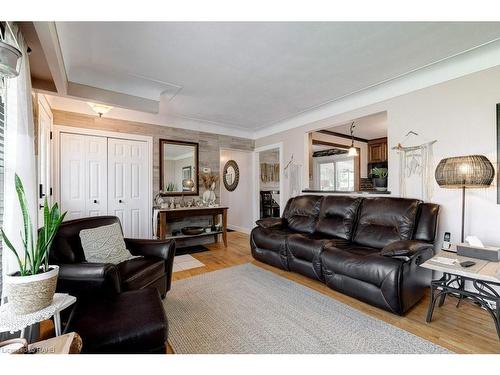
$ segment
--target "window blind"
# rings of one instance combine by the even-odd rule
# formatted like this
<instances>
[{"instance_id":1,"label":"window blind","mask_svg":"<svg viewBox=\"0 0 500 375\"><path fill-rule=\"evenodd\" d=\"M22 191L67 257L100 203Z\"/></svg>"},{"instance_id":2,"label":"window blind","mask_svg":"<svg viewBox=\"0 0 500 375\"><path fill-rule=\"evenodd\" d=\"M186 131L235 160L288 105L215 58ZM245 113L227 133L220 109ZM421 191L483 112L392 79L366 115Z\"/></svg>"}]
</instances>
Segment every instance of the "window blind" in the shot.
<instances>
[{"instance_id":1,"label":"window blind","mask_svg":"<svg viewBox=\"0 0 500 375\"><path fill-rule=\"evenodd\" d=\"M4 103L0 101L0 228L3 224L4 202L3 195L4 197L4 155L5 119L5 107ZM3 251L2 246L2 241L0 241L0 296L1 298L2 286L2 255Z\"/></svg>"}]
</instances>

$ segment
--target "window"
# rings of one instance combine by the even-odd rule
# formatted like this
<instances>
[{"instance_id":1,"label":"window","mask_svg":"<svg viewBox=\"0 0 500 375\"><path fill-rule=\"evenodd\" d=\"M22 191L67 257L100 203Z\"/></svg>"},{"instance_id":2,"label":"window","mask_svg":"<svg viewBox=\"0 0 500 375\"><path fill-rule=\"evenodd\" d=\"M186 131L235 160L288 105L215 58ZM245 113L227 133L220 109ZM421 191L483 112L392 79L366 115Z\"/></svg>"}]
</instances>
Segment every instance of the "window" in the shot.
<instances>
[{"instance_id":1,"label":"window","mask_svg":"<svg viewBox=\"0 0 500 375\"><path fill-rule=\"evenodd\" d=\"M320 190L352 191L354 190L354 158L325 162L319 164L320 178Z\"/></svg>"}]
</instances>

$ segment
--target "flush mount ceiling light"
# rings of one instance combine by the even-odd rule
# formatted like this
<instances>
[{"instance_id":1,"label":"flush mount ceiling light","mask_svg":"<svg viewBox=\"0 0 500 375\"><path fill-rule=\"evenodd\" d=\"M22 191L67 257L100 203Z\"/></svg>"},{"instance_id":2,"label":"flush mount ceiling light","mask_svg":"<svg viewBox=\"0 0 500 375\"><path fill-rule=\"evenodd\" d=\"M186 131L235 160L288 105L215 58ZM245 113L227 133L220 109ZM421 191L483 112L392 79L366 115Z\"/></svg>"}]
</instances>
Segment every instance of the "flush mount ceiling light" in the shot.
<instances>
[{"instance_id":1,"label":"flush mount ceiling light","mask_svg":"<svg viewBox=\"0 0 500 375\"><path fill-rule=\"evenodd\" d=\"M358 156L358 154L357 150L354 146L354 136L353 134L355 126L353 121L350 127L351 141L351 145L348 151L348 155L351 156Z\"/></svg>"},{"instance_id":2,"label":"flush mount ceiling light","mask_svg":"<svg viewBox=\"0 0 500 375\"><path fill-rule=\"evenodd\" d=\"M88 102L87 104L91 107L93 111L97 113L100 116L98 117L102 117L102 115L107 113L113 108L112 106L108 106L103 104L93 103Z\"/></svg>"}]
</instances>

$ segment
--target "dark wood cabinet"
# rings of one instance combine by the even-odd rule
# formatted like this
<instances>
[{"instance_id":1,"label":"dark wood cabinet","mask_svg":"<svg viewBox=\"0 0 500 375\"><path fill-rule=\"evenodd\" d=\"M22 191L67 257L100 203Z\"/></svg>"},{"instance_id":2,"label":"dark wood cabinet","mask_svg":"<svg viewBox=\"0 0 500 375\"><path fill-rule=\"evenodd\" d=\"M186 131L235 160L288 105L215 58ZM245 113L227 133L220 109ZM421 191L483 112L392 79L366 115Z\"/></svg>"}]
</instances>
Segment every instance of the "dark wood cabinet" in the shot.
<instances>
[{"instance_id":1,"label":"dark wood cabinet","mask_svg":"<svg viewBox=\"0 0 500 375\"><path fill-rule=\"evenodd\" d=\"M387 161L387 154L388 156L387 147L387 138L379 138L381 139L376 139L368 141L368 163L376 163L383 162Z\"/></svg>"}]
</instances>

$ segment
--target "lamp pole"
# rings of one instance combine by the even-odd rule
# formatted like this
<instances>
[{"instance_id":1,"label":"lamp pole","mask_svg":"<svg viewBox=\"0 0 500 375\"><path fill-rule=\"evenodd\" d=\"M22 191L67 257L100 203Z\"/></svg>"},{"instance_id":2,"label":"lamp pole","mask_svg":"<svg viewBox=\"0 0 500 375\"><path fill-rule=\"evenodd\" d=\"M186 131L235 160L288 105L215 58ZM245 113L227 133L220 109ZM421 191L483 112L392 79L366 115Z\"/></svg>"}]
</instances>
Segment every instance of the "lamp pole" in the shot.
<instances>
[{"instance_id":1,"label":"lamp pole","mask_svg":"<svg viewBox=\"0 0 500 375\"><path fill-rule=\"evenodd\" d=\"M461 243L465 242L464 241L464 229L465 211L465 186L466 185L462 186L462 217L461 236Z\"/></svg>"}]
</instances>

